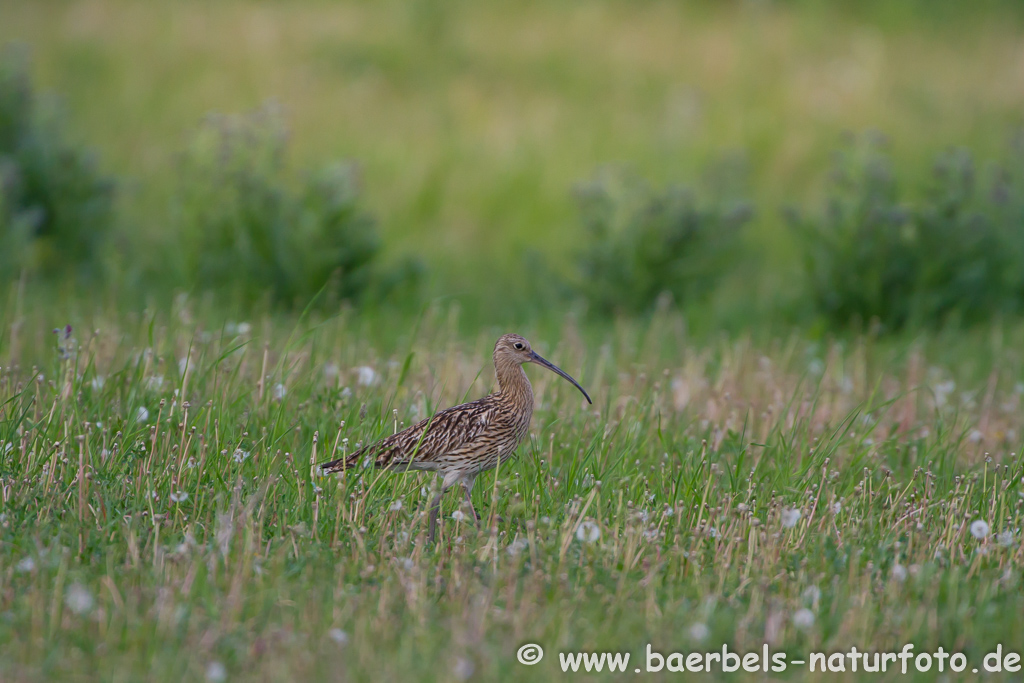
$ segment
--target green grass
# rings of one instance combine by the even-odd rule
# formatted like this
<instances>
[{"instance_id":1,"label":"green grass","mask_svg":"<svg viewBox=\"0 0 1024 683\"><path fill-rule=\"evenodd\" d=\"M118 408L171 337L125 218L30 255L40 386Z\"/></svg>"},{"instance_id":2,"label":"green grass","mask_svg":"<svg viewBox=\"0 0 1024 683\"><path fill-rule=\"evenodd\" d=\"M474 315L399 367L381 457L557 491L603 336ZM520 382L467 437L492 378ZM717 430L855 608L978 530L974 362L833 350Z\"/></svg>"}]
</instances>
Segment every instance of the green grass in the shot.
<instances>
[{"instance_id":1,"label":"green grass","mask_svg":"<svg viewBox=\"0 0 1024 683\"><path fill-rule=\"evenodd\" d=\"M576 326L522 330L544 354L578 377L596 400L587 408L568 382L530 368L538 402L529 442L510 465L478 481L473 502L489 519L479 528L453 520L456 495L447 500L442 543L427 547L425 508L435 482L428 475L352 472L343 479L311 477L311 465L413 422L435 409L486 393L493 384L488 354L499 329L460 336L452 310L434 306L401 335L372 319L254 320L245 330L182 299L170 315L76 314L73 343L51 332L52 314L36 311L0 319L0 421L0 491L0 675L6 680L200 680L221 664L231 680L460 680L534 680L560 677L557 652L594 649L630 652L640 667L647 642L660 652L714 649L785 651L791 659L815 650L918 648L963 651L975 667L995 643L1020 652L1024 610L1021 590L1023 328L994 328L971 338L876 342L868 338L813 345L796 337L758 344L747 338L695 343L674 315L604 331ZM543 644L548 657L532 669L515 662L516 649L527 641ZM992 529L986 539L974 538L968 527L980 518ZM593 543L577 537L582 522L601 533ZM374 384L359 384L361 366L374 368Z\"/></svg>"}]
</instances>

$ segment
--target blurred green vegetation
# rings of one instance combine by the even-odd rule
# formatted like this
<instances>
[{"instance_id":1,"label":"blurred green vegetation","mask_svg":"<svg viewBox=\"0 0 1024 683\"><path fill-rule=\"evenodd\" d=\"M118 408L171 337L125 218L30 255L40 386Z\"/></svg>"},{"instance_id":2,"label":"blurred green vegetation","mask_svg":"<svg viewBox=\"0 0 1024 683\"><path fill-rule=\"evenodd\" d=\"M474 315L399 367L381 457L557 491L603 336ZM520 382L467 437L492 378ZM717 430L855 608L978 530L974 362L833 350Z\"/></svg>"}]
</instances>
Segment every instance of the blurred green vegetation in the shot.
<instances>
[{"instance_id":1,"label":"blurred green vegetation","mask_svg":"<svg viewBox=\"0 0 1024 683\"><path fill-rule=\"evenodd\" d=\"M816 215L792 217L804 251L807 293L819 315L836 325L874 322L888 329L986 321L997 315L1019 314L1024 306L1024 272L1020 265L1024 256L1024 146L1018 137L996 163L979 164L966 149L940 154L923 195L915 201L907 201L912 192L896 178L878 140L845 150L837 158L834 187L823 210Z\"/></svg>"},{"instance_id":2,"label":"blurred green vegetation","mask_svg":"<svg viewBox=\"0 0 1024 683\"><path fill-rule=\"evenodd\" d=\"M359 208L379 224L381 273L412 258L426 264L430 279L414 289L418 296L455 298L469 321L489 322L565 308L561 296L541 297L549 282L571 278L580 252L591 248L571 189L610 163L657 187L700 187L701 174L724 158L743 157L755 218L740 235L740 254L705 305L687 305L687 315L713 326L775 316L781 302L788 322L814 315L800 277L803 248L779 208L818 205L825 200L831 156L847 131L882 130L889 136L888 163L913 202L926 192L934 156L946 147L968 148L980 159L995 159L1024 119L1024 72L1018 38L1024 14L1015 3L830 2L552 3L384 2L380 3L162 2L139 4L116 0L75 3L17 2L6 6L0 41L25 43L32 51L35 82L65 98L70 138L100 150L105 172L125 179L119 198L114 277L140 298L166 294L180 283L156 287L138 272L147 263L195 261L196 255L166 252L182 230L172 211L180 185L180 155L210 112L237 115L278 101L289 128L289 167L318 169L339 158L359 163L362 191ZM311 285L287 290L287 300L306 296ZM123 251L151 252L126 261ZM301 194L294 175L286 192ZM544 268L529 268L539 253Z\"/></svg>"},{"instance_id":3,"label":"blurred green vegetation","mask_svg":"<svg viewBox=\"0 0 1024 683\"><path fill-rule=\"evenodd\" d=\"M171 209L173 218L162 253L177 255L181 287L220 292L222 298L235 298L249 305L268 298L272 303L300 308L318 298L320 305L337 305L339 301L360 301L375 283L379 290L394 277L374 266L381 244L372 218L358 205L358 170L351 164L336 162L292 180L287 171L288 131L276 110L269 107L245 117L210 116L187 149L181 161L177 189ZM154 263L154 277L160 277L162 268Z\"/></svg>"},{"instance_id":4,"label":"blurred green vegetation","mask_svg":"<svg viewBox=\"0 0 1024 683\"><path fill-rule=\"evenodd\" d=\"M0 278L10 281L29 271L76 280L96 278L100 274L106 243L113 227L113 181L99 171L94 154L66 141L62 111L53 103L40 98L32 86L25 50L9 48L0 53Z\"/></svg>"},{"instance_id":5,"label":"blurred green vegetation","mask_svg":"<svg viewBox=\"0 0 1024 683\"><path fill-rule=\"evenodd\" d=\"M577 193L582 219L586 228L577 259L579 293L595 311L604 314L634 314L650 312L661 297L668 297L665 303L683 304L702 300L712 291L737 260L740 230L752 217L751 205L739 199L701 200L691 188L672 186L658 191L637 178L606 171L594 180L579 187Z\"/></svg>"}]
</instances>

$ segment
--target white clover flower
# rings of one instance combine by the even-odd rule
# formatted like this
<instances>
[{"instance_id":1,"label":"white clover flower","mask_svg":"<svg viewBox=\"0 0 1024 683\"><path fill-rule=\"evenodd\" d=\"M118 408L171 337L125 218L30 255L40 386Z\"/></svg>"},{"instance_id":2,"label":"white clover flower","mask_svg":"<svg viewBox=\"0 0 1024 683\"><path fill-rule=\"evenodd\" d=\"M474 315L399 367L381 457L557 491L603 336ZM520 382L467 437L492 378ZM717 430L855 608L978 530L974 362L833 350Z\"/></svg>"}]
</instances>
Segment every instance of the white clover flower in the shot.
<instances>
[{"instance_id":1,"label":"white clover flower","mask_svg":"<svg viewBox=\"0 0 1024 683\"><path fill-rule=\"evenodd\" d=\"M970 528L970 533L976 538L980 540L987 537L990 531L990 527L986 521L979 519L971 523Z\"/></svg>"},{"instance_id":2,"label":"white clover flower","mask_svg":"<svg viewBox=\"0 0 1024 683\"><path fill-rule=\"evenodd\" d=\"M250 457L250 452L241 450L240 448L236 448L233 454L233 458L236 463L241 463Z\"/></svg>"},{"instance_id":3,"label":"white clover flower","mask_svg":"<svg viewBox=\"0 0 1024 683\"><path fill-rule=\"evenodd\" d=\"M815 621L815 615L809 608L801 608L793 614L792 620L795 627L804 631L811 629L814 625Z\"/></svg>"},{"instance_id":4,"label":"white clover flower","mask_svg":"<svg viewBox=\"0 0 1024 683\"><path fill-rule=\"evenodd\" d=\"M105 378L102 376L96 376L91 379L90 385L93 391L98 391L104 388L105 382Z\"/></svg>"},{"instance_id":5,"label":"white clover flower","mask_svg":"<svg viewBox=\"0 0 1024 683\"><path fill-rule=\"evenodd\" d=\"M22 573L32 572L35 568L35 562L31 556L27 556L20 561L19 561L15 568L17 572Z\"/></svg>"},{"instance_id":6,"label":"white clover flower","mask_svg":"<svg viewBox=\"0 0 1024 683\"><path fill-rule=\"evenodd\" d=\"M975 444L979 443L984 439L983 434L979 429L974 429L969 433L968 439L970 442Z\"/></svg>"},{"instance_id":7,"label":"white clover flower","mask_svg":"<svg viewBox=\"0 0 1024 683\"><path fill-rule=\"evenodd\" d=\"M69 587L65 596L65 603L70 610L78 615L82 615L91 611L94 604L94 599L92 594L86 587L81 584L76 582Z\"/></svg>"},{"instance_id":8,"label":"white clover flower","mask_svg":"<svg viewBox=\"0 0 1024 683\"><path fill-rule=\"evenodd\" d=\"M791 528L795 527L801 517L801 512L799 508L785 508L781 514L781 521L784 528Z\"/></svg>"},{"instance_id":9,"label":"white clover flower","mask_svg":"<svg viewBox=\"0 0 1024 683\"><path fill-rule=\"evenodd\" d=\"M180 503L186 501L189 497L189 493L185 491L178 491L170 494L170 500L176 503Z\"/></svg>"},{"instance_id":10,"label":"white clover flower","mask_svg":"<svg viewBox=\"0 0 1024 683\"><path fill-rule=\"evenodd\" d=\"M243 321L237 324L237 333L240 335L246 335L250 333L251 329L251 323Z\"/></svg>"},{"instance_id":11,"label":"white clover flower","mask_svg":"<svg viewBox=\"0 0 1024 683\"><path fill-rule=\"evenodd\" d=\"M356 368L356 372L358 373L358 382L360 386L372 386L377 382L378 374L372 367L366 366L361 366Z\"/></svg>"},{"instance_id":12,"label":"white clover flower","mask_svg":"<svg viewBox=\"0 0 1024 683\"><path fill-rule=\"evenodd\" d=\"M1013 545L1014 541L1014 535L1013 531L1008 530L1000 533L997 538L998 542L1002 545L1008 547Z\"/></svg>"},{"instance_id":13,"label":"white clover flower","mask_svg":"<svg viewBox=\"0 0 1024 683\"><path fill-rule=\"evenodd\" d=\"M597 541L601 538L601 532L600 528L594 521L586 520L580 524L576 531L576 536L578 540L588 543L593 543Z\"/></svg>"},{"instance_id":14,"label":"white clover flower","mask_svg":"<svg viewBox=\"0 0 1024 683\"><path fill-rule=\"evenodd\" d=\"M907 570L903 565L899 564L895 564L892 568L891 573L893 579L899 582L904 582L906 579L908 574Z\"/></svg>"},{"instance_id":15,"label":"white clover flower","mask_svg":"<svg viewBox=\"0 0 1024 683\"><path fill-rule=\"evenodd\" d=\"M710 633L708 628L703 622L697 622L692 624L688 632L689 636L693 641L700 642L706 640Z\"/></svg>"},{"instance_id":16,"label":"white clover flower","mask_svg":"<svg viewBox=\"0 0 1024 683\"><path fill-rule=\"evenodd\" d=\"M333 362L329 362L324 365L323 369L323 373L326 379L334 380L339 374L340 372L339 366Z\"/></svg>"},{"instance_id":17,"label":"white clover flower","mask_svg":"<svg viewBox=\"0 0 1024 683\"><path fill-rule=\"evenodd\" d=\"M347 644L349 640L348 634L343 630L339 628L333 628L328 631L328 636L336 643L341 646L343 646Z\"/></svg>"},{"instance_id":18,"label":"white clover flower","mask_svg":"<svg viewBox=\"0 0 1024 683\"><path fill-rule=\"evenodd\" d=\"M227 672L225 667L220 661L214 661L208 665L205 673L207 681L211 683L223 683L227 677Z\"/></svg>"},{"instance_id":19,"label":"white clover flower","mask_svg":"<svg viewBox=\"0 0 1024 683\"><path fill-rule=\"evenodd\" d=\"M395 512L402 510L403 506L403 502L400 500L396 500L392 502L389 508L390 511Z\"/></svg>"},{"instance_id":20,"label":"white clover flower","mask_svg":"<svg viewBox=\"0 0 1024 683\"><path fill-rule=\"evenodd\" d=\"M842 510L842 506L841 502L837 502L839 501L833 503L832 507L832 511L834 515L839 515Z\"/></svg>"},{"instance_id":21,"label":"white clover flower","mask_svg":"<svg viewBox=\"0 0 1024 683\"><path fill-rule=\"evenodd\" d=\"M458 522L463 521L466 517L465 513L460 510L456 510L451 515L452 519Z\"/></svg>"},{"instance_id":22,"label":"white clover flower","mask_svg":"<svg viewBox=\"0 0 1024 683\"><path fill-rule=\"evenodd\" d=\"M162 388L164 381L164 377L161 375L157 375L146 378L145 383L146 388L152 391L157 391Z\"/></svg>"},{"instance_id":23,"label":"white clover flower","mask_svg":"<svg viewBox=\"0 0 1024 683\"><path fill-rule=\"evenodd\" d=\"M282 400L286 396L287 392L287 388L281 383L277 383L273 388L272 395L275 400Z\"/></svg>"},{"instance_id":24,"label":"white clover flower","mask_svg":"<svg viewBox=\"0 0 1024 683\"><path fill-rule=\"evenodd\" d=\"M140 406L137 411L136 417L136 421L142 423L148 421L150 415L148 410L144 406Z\"/></svg>"}]
</instances>

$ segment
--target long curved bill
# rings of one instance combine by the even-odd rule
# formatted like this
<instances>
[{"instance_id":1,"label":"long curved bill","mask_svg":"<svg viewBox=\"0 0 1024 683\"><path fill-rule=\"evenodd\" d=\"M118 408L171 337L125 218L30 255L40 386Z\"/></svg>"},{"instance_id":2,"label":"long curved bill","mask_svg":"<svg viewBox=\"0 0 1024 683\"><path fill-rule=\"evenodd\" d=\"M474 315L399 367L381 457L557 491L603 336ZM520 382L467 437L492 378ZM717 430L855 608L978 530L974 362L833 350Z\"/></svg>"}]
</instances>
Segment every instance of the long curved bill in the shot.
<instances>
[{"instance_id":1,"label":"long curved bill","mask_svg":"<svg viewBox=\"0 0 1024 683\"><path fill-rule=\"evenodd\" d=\"M535 352L531 352L531 356L530 361L547 368L570 382L579 390L590 404L593 404L591 398L578 382L567 373L562 370L539 355Z\"/></svg>"}]
</instances>

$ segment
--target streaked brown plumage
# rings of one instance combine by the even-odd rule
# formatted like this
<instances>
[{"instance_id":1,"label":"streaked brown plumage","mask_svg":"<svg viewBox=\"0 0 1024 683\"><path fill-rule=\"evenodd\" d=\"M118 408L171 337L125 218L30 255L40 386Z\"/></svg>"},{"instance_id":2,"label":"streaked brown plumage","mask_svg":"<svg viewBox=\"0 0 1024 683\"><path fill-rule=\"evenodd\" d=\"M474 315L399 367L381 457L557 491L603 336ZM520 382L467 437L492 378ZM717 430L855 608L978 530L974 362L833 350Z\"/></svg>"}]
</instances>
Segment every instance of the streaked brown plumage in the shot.
<instances>
[{"instance_id":1,"label":"streaked brown plumage","mask_svg":"<svg viewBox=\"0 0 1024 683\"><path fill-rule=\"evenodd\" d=\"M592 404L590 397L571 376L533 352L528 341L517 334L505 334L496 342L493 355L498 391L483 398L444 410L404 430L358 450L345 458L322 464L321 471L326 474L353 468L369 457L374 458L374 467L402 471L434 471L443 478L441 489L432 501L429 538L433 542L442 495L453 485L461 484L474 516L479 518L472 506L470 491L477 476L511 457L527 434L532 416L534 399L531 385L522 366L531 362L547 367L575 385Z\"/></svg>"}]
</instances>

